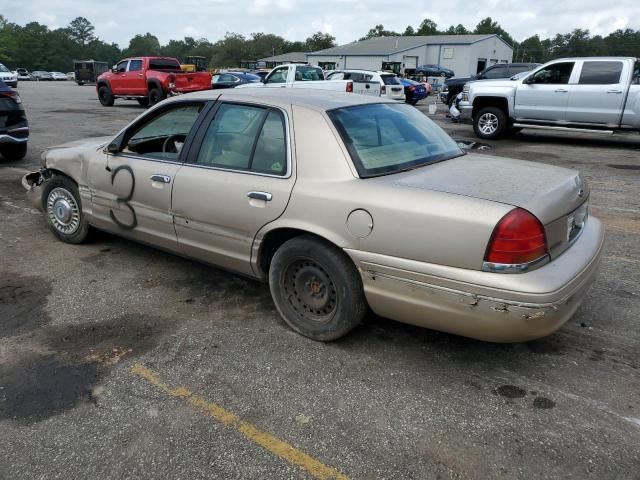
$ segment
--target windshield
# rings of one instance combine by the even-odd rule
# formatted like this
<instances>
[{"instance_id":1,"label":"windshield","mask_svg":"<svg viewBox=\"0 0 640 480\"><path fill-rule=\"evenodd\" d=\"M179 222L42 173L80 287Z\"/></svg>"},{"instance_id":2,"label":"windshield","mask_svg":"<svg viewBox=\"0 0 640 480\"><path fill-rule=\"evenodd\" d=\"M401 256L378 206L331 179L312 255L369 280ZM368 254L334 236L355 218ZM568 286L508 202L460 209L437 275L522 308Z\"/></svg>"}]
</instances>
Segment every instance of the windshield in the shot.
<instances>
[{"instance_id":1,"label":"windshield","mask_svg":"<svg viewBox=\"0 0 640 480\"><path fill-rule=\"evenodd\" d=\"M327 112L340 134L352 158L360 176L364 178L388 174L419 167L431 163L453 158L464 154L457 144L439 127L422 113L409 105L399 104L369 104L336 109Z\"/></svg>"},{"instance_id":2,"label":"windshield","mask_svg":"<svg viewBox=\"0 0 640 480\"><path fill-rule=\"evenodd\" d=\"M0 64L0 72L9 72L9 69L5 66L2 64Z\"/></svg>"}]
</instances>

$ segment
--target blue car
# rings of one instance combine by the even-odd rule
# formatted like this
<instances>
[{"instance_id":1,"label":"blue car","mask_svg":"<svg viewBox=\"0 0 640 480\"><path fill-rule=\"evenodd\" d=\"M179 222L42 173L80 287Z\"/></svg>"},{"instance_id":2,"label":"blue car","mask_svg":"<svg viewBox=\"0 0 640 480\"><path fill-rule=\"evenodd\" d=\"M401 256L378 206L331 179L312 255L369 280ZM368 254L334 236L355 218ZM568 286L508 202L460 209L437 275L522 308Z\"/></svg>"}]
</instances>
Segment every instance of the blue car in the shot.
<instances>
[{"instance_id":1,"label":"blue car","mask_svg":"<svg viewBox=\"0 0 640 480\"><path fill-rule=\"evenodd\" d=\"M27 143L29 136L29 129L27 120L21 99L18 92L9 87L0 79L0 160L13 161L22 159L27 154Z\"/></svg>"},{"instance_id":2,"label":"blue car","mask_svg":"<svg viewBox=\"0 0 640 480\"><path fill-rule=\"evenodd\" d=\"M454 76L455 72L448 68L438 64L428 64L419 66L415 69L415 73L424 75L429 76L436 76L450 78Z\"/></svg>"},{"instance_id":3,"label":"blue car","mask_svg":"<svg viewBox=\"0 0 640 480\"><path fill-rule=\"evenodd\" d=\"M412 80L404 78L400 80L404 87L405 97L407 103L414 105L420 100L426 98L428 94L426 87L421 83Z\"/></svg>"}]
</instances>

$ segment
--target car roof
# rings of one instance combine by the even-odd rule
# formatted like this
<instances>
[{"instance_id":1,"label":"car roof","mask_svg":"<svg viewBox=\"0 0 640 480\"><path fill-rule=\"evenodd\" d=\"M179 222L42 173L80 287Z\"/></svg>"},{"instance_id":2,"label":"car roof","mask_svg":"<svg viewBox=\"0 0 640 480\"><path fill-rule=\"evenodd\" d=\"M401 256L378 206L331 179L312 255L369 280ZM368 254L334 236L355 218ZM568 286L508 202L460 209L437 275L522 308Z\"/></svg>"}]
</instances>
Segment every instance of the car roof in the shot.
<instances>
[{"instance_id":1,"label":"car roof","mask_svg":"<svg viewBox=\"0 0 640 480\"><path fill-rule=\"evenodd\" d=\"M384 103L398 103L383 97L375 97L350 93L344 93L332 91L320 91L312 89L297 88L276 89L256 87L258 88L241 88L229 89L221 94L219 90L204 90L174 97L169 101L203 100L210 101L218 99L252 103L260 103L287 108L292 105L304 106L321 111L325 111L345 107L367 104Z\"/></svg>"}]
</instances>

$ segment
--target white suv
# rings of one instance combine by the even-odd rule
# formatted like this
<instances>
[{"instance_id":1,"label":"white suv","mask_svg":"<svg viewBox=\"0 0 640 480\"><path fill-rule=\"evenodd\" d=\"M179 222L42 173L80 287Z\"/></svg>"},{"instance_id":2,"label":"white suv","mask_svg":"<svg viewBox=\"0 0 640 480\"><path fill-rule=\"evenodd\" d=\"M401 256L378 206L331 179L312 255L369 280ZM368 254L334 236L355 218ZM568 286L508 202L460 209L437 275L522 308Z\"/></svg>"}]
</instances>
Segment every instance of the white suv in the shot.
<instances>
[{"instance_id":1,"label":"white suv","mask_svg":"<svg viewBox=\"0 0 640 480\"><path fill-rule=\"evenodd\" d=\"M17 72L10 71L7 67L0 63L0 80L3 80L7 85L11 87L16 88L18 83L18 76Z\"/></svg>"},{"instance_id":2,"label":"white suv","mask_svg":"<svg viewBox=\"0 0 640 480\"><path fill-rule=\"evenodd\" d=\"M344 70L335 70L325 76L329 80L339 80L370 81L379 82L381 87L380 95L385 96L390 99L396 100L404 102L405 98L404 87L397 76L392 73L379 71L359 70L353 70L348 69Z\"/></svg>"}]
</instances>

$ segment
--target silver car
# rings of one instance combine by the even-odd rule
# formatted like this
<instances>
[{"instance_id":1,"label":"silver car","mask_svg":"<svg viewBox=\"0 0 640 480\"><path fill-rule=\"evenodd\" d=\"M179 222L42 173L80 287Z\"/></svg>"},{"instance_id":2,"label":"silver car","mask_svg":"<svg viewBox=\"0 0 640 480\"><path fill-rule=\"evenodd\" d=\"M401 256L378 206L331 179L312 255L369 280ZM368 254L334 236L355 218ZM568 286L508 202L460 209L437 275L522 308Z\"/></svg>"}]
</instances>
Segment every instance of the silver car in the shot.
<instances>
[{"instance_id":1,"label":"silver car","mask_svg":"<svg viewBox=\"0 0 640 480\"><path fill-rule=\"evenodd\" d=\"M115 136L87 139L52 148L43 153L44 169L24 176L23 184L35 206L43 210L50 229L62 242L84 243L94 227L266 281L278 311L293 330L319 341L340 338L361 322L368 308L390 319L489 341L504 342L529 340L551 334L575 313L596 273L605 236L601 222L589 215L589 187L578 172L552 166L483 155L465 154L447 134L413 107L380 98L302 90L231 90L222 93L207 91L170 98L146 112Z\"/></svg>"}]
</instances>

